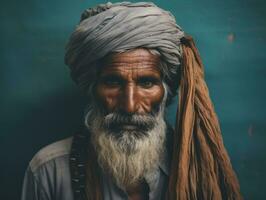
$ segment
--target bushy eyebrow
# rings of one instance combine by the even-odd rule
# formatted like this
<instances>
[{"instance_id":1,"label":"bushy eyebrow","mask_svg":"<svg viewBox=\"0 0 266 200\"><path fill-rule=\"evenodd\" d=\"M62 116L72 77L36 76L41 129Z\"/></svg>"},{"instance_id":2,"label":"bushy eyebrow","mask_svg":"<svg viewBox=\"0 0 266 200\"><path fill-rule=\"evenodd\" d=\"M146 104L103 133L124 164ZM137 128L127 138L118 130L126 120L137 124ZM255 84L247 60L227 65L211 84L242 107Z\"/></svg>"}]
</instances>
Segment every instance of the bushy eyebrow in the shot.
<instances>
[{"instance_id":1,"label":"bushy eyebrow","mask_svg":"<svg viewBox=\"0 0 266 200\"><path fill-rule=\"evenodd\" d=\"M100 80L109 80L107 79L112 80L110 79L114 80L123 81L126 79L124 77L118 74L105 74L101 76L100 75Z\"/></svg>"},{"instance_id":2,"label":"bushy eyebrow","mask_svg":"<svg viewBox=\"0 0 266 200\"><path fill-rule=\"evenodd\" d=\"M144 76L137 77L139 78L136 80L141 81L148 81L157 82L161 81L161 78L153 76L144 75Z\"/></svg>"},{"instance_id":3,"label":"bushy eyebrow","mask_svg":"<svg viewBox=\"0 0 266 200\"><path fill-rule=\"evenodd\" d=\"M102 73L100 76L101 79L107 78L111 78L124 79L122 75L121 74L113 73Z\"/></svg>"}]
</instances>

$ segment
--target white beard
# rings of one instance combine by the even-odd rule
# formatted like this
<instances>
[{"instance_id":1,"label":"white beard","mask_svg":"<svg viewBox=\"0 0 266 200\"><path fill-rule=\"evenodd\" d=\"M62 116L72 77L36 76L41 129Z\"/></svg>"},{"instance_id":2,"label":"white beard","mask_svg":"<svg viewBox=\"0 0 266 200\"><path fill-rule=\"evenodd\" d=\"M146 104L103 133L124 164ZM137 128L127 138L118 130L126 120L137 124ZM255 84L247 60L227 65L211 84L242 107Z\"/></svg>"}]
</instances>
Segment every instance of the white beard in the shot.
<instances>
[{"instance_id":1,"label":"white beard","mask_svg":"<svg viewBox=\"0 0 266 200\"><path fill-rule=\"evenodd\" d=\"M85 125L91 130L91 141L96 151L98 163L105 173L111 176L111 177L120 188L124 189L137 183L143 179L145 175L147 176L155 170L157 170L165 150L166 128L166 124L164 118L164 112L166 97L166 93L164 99L158 112L154 118L156 122L153 128L146 132L145 136L141 137L136 137L128 131L124 131L121 136L118 138L111 134L101 126L103 120L105 116L99 116L101 112L97 111L94 109L87 113ZM90 124L87 123L90 119Z\"/></svg>"}]
</instances>

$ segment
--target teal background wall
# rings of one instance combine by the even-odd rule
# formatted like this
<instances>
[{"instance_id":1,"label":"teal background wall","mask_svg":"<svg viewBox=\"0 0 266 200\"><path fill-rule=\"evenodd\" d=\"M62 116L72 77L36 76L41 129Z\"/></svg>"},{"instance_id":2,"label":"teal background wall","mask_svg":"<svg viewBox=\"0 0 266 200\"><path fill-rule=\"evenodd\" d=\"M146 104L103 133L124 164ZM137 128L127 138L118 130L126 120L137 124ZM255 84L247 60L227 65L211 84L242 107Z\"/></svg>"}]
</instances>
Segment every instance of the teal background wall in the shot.
<instances>
[{"instance_id":1,"label":"teal background wall","mask_svg":"<svg viewBox=\"0 0 266 200\"><path fill-rule=\"evenodd\" d=\"M86 8L102 2L97 0L90 1L82 0L29 0L25 1L9 0L5 2L1 0L0 13L0 25L1 29L0 46L0 146L0 189L0 199L7 200L19 199L23 175L28 163L36 151L47 144L71 135L81 126L83 109L87 99L70 80L68 70L63 61L64 48L70 34L79 20L80 13ZM206 78L215 107L220 120L224 141L241 184L241 189L245 199L260 200L266 199L265 183L266 179L266 115L265 93L266 85L266 1L257 0L156 0L156 4L172 12L183 29L195 38L205 65L206 73ZM173 122L174 112L173 105L169 110L169 118Z\"/></svg>"}]
</instances>

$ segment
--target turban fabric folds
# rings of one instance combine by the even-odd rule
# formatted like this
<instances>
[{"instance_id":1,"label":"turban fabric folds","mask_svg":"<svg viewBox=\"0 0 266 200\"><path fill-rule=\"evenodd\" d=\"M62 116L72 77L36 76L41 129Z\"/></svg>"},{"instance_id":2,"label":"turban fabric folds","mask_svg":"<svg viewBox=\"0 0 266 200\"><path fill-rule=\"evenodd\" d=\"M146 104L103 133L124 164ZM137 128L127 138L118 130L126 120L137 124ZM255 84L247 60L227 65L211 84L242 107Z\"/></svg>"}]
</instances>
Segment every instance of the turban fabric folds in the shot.
<instances>
[{"instance_id":1,"label":"turban fabric folds","mask_svg":"<svg viewBox=\"0 0 266 200\"><path fill-rule=\"evenodd\" d=\"M155 49L159 52L161 57L167 64L168 70L172 71L180 68L181 76L178 94L178 98L179 104L176 119L176 125L173 146L171 170L168 189L166 199L173 200L192 200L203 199L209 200L213 199L221 200L223 199L234 200L242 199L237 178L233 170L228 156L223 144L219 123L210 98L207 86L204 80L204 73L203 66L199 54L191 37L186 36L182 30L176 23L175 19L170 13L159 8L151 3L135 3L124 2L114 4L108 3L86 10L81 17L81 21L72 35L67 46L65 60L66 64L70 67L72 77L81 88L86 88L94 77L90 77L90 70L96 67L95 63L100 59L111 53L125 51L137 48ZM75 194L76 199L80 199L82 195L88 199L101 200L100 182L97 176L98 166L94 164L86 166L86 188L82 194L80 187ZM73 147L80 148L77 141L84 137L88 139L85 135L74 138ZM89 160L95 160L95 153L93 149L89 149ZM73 176L77 177L78 170L74 174L75 164L70 159L72 172ZM74 178L73 185L78 187ZM76 154L80 151L73 151Z\"/></svg>"},{"instance_id":2,"label":"turban fabric folds","mask_svg":"<svg viewBox=\"0 0 266 200\"><path fill-rule=\"evenodd\" d=\"M79 86L84 89L91 83L93 78L89 72L95 68L94 63L108 54L115 52L121 52L137 48L155 49L161 54L161 58L166 62L170 71L177 71L174 69L180 66L181 55L180 38L184 37L184 32L182 30L176 23L175 19L170 13L163 10L151 3L134 3L125 2L113 4L109 3L100 5L95 8L89 9L82 14L81 21L71 36L66 50L65 61L70 68L72 77Z\"/></svg>"}]
</instances>

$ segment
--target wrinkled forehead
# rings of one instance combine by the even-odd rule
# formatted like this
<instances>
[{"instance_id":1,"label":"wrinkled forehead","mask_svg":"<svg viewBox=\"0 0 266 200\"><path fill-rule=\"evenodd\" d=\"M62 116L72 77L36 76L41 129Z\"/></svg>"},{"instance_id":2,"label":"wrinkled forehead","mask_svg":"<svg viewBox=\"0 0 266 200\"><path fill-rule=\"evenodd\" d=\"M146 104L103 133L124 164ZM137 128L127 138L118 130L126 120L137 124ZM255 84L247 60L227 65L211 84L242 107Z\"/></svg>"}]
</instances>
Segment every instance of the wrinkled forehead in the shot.
<instances>
[{"instance_id":1,"label":"wrinkled forehead","mask_svg":"<svg viewBox=\"0 0 266 200\"><path fill-rule=\"evenodd\" d=\"M149 51L149 50L141 48L137 48L139 49L136 49L120 53L114 53L110 54L103 59L101 63L101 68L100 73L101 75L105 74L116 73L118 74L123 73L135 73L139 74L144 73L155 73L159 76L161 76L161 72L159 68L160 60L160 59L159 55L154 54Z\"/></svg>"}]
</instances>

